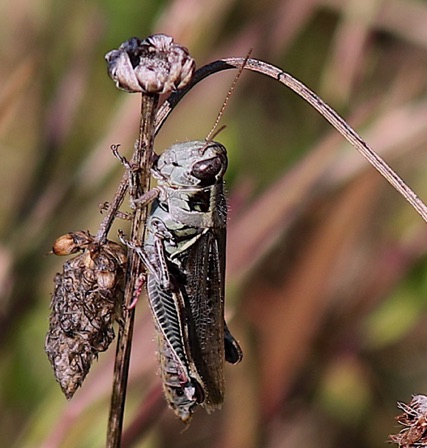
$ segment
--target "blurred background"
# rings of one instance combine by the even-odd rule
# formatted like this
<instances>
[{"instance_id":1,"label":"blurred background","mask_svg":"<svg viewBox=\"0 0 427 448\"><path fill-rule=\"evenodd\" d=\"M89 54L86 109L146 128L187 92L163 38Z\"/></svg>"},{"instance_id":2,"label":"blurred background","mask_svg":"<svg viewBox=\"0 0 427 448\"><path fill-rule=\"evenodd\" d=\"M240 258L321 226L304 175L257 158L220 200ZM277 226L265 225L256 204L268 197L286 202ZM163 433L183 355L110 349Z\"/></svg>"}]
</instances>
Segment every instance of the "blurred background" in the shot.
<instances>
[{"instance_id":1,"label":"blurred background","mask_svg":"<svg viewBox=\"0 0 427 448\"><path fill-rule=\"evenodd\" d=\"M97 203L111 200L123 170L112 156L109 145L120 142L123 154L130 154L138 129L139 96L118 91L106 74L104 54L132 36L144 37L157 31L169 34L188 48L199 66L222 57L251 55L277 65L304 82L349 121L372 147L394 167L422 199L427 200L427 2L419 0L266 0L259 2L239 0L196 1L102 0L85 1L7 0L0 3L0 229L0 441L7 447L79 448L104 446L110 396L115 347L100 355L80 391L67 403L56 382L43 349L54 278L65 259L46 255L57 236L80 229L95 233L101 221ZM244 72L221 122L228 127L216 138L228 147L230 163L227 179L230 206L227 283L227 316L230 328L245 350L242 364L226 368L226 400L222 411L208 415L200 408L187 431L164 404L157 372L153 327L144 297L138 304L125 422L124 448L203 447L247 448L264 447L370 448L383 446L390 433L396 433L397 401L409 402L413 393L427 393L427 226L411 207L348 143L303 101L280 84L253 72ZM203 81L181 102L155 140L157 152L178 141L204 138L211 128L236 72L230 70ZM128 228L122 221L109 234L115 240L117 227Z\"/></svg>"}]
</instances>

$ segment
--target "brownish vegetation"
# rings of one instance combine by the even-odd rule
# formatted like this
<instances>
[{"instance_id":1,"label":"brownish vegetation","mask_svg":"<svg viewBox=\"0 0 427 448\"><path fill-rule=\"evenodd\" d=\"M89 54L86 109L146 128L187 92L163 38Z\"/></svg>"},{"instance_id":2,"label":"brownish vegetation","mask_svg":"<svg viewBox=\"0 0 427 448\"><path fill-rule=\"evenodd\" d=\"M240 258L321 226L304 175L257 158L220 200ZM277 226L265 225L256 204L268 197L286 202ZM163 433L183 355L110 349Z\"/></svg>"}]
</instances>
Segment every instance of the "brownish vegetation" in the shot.
<instances>
[{"instance_id":1,"label":"brownish vegetation","mask_svg":"<svg viewBox=\"0 0 427 448\"><path fill-rule=\"evenodd\" d=\"M95 232L101 220L96 204L110 200L123 170L108 148L115 142L131 150L138 131L139 97L119 92L107 77L104 54L131 36L165 32L190 49L199 66L220 57L243 56L253 47L252 56L275 64L303 81L339 112L402 176L422 198L427 198L427 34L427 4L419 0L359 1L325 0L173 2L128 1L48 2L23 0L0 5L1 38L0 132L1 158L0 334L1 348L0 379L0 439L12 447L74 447L104 446L115 348L99 356L83 386L69 403L64 399L43 349L54 277L64 260L46 255L57 236L81 229ZM308 105L280 85L257 74L243 73L222 122L228 126L217 138L228 148L230 163L227 179L230 211L228 240L227 309L229 325L245 351L242 364L226 368L226 400L223 410L210 415L198 410L187 432L165 407L158 377L151 319L143 296L138 303L123 446L253 448L258 447L380 447L396 429L397 401L409 403L413 394L427 393L426 225L396 191ZM175 111L155 142L157 152L177 141L204 138L211 127L235 73L218 74L199 84ZM115 240L117 225L109 237Z\"/></svg>"}]
</instances>

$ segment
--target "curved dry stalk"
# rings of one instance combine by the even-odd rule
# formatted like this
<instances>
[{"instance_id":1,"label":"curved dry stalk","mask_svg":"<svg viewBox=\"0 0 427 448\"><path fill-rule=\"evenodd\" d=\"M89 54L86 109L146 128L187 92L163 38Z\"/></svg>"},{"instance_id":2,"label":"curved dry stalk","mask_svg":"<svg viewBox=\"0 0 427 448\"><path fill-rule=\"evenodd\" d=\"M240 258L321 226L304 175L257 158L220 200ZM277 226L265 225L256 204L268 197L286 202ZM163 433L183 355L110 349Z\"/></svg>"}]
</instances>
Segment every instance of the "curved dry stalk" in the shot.
<instances>
[{"instance_id":1,"label":"curved dry stalk","mask_svg":"<svg viewBox=\"0 0 427 448\"><path fill-rule=\"evenodd\" d=\"M156 134L173 109L187 92L196 84L205 78L215 73L232 68L240 69L242 67L268 76L278 81L288 87L304 99L324 117L350 144L357 149L386 180L407 200L423 219L427 223L427 206L393 169L373 150L345 120L310 89L292 76L281 69L270 64L256 59L234 58L226 58L207 65L197 71L191 83L184 89L172 95L159 110L156 119Z\"/></svg>"}]
</instances>

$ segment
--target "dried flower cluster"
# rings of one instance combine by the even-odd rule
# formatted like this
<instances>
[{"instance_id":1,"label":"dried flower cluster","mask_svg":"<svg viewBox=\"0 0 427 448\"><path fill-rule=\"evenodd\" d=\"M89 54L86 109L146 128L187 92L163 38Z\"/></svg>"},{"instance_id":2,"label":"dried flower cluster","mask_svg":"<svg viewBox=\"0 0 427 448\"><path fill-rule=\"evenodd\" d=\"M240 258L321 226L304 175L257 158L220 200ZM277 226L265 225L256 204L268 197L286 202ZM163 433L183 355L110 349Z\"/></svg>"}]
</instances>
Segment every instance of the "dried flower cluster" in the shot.
<instances>
[{"instance_id":1,"label":"dried flower cluster","mask_svg":"<svg viewBox=\"0 0 427 448\"><path fill-rule=\"evenodd\" d=\"M162 34L157 34L142 40L134 37L120 45L119 49L111 51L105 55L108 65L108 72L118 88L131 92L153 93L161 94L184 87L190 80L195 70L195 63L185 47L175 44L172 37Z\"/></svg>"},{"instance_id":2,"label":"dried flower cluster","mask_svg":"<svg viewBox=\"0 0 427 448\"><path fill-rule=\"evenodd\" d=\"M88 232L80 231L63 235L55 241L52 252L58 255L67 255L82 251L79 255L64 263L62 273L58 273L55 278L55 290L52 298L49 330L46 338L45 349L54 371L55 376L67 398L70 399L81 385L98 353L106 350L114 337L113 322L120 319L123 296L123 287L126 259L125 251L117 244L113 242L98 243Z\"/></svg>"},{"instance_id":3,"label":"dried flower cluster","mask_svg":"<svg viewBox=\"0 0 427 448\"><path fill-rule=\"evenodd\" d=\"M404 413L396 417L396 420L405 427L396 435L390 435L391 441L399 445L400 448L427 447L427 396L423 395L414 395L409 405L402 403L398 403L398 406Z\"/></svg>"}]
</instances>

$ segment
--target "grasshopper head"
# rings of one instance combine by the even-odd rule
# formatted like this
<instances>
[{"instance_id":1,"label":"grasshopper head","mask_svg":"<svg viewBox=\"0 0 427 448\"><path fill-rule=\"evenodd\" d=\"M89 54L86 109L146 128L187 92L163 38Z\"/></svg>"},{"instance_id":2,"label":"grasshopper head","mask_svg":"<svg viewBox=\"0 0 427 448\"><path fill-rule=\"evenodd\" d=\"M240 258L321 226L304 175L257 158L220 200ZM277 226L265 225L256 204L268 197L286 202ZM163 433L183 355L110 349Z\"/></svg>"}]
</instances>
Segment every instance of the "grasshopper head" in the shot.
<instances>
[{"instance_id":1,"label":"grasshopper head","mask_svg":"<svg viewBox=\"0 0 427 448\"><path fill-rule=\"evenodd\" d=\"M159 183L176 188L201 186L202 187L213 185L222 179L227 168L227 156L225 147L219 143L212 141L192 141L173 145L160 156L153 170L153 176L157 178Z\"/></svg>"}]
</instances>

